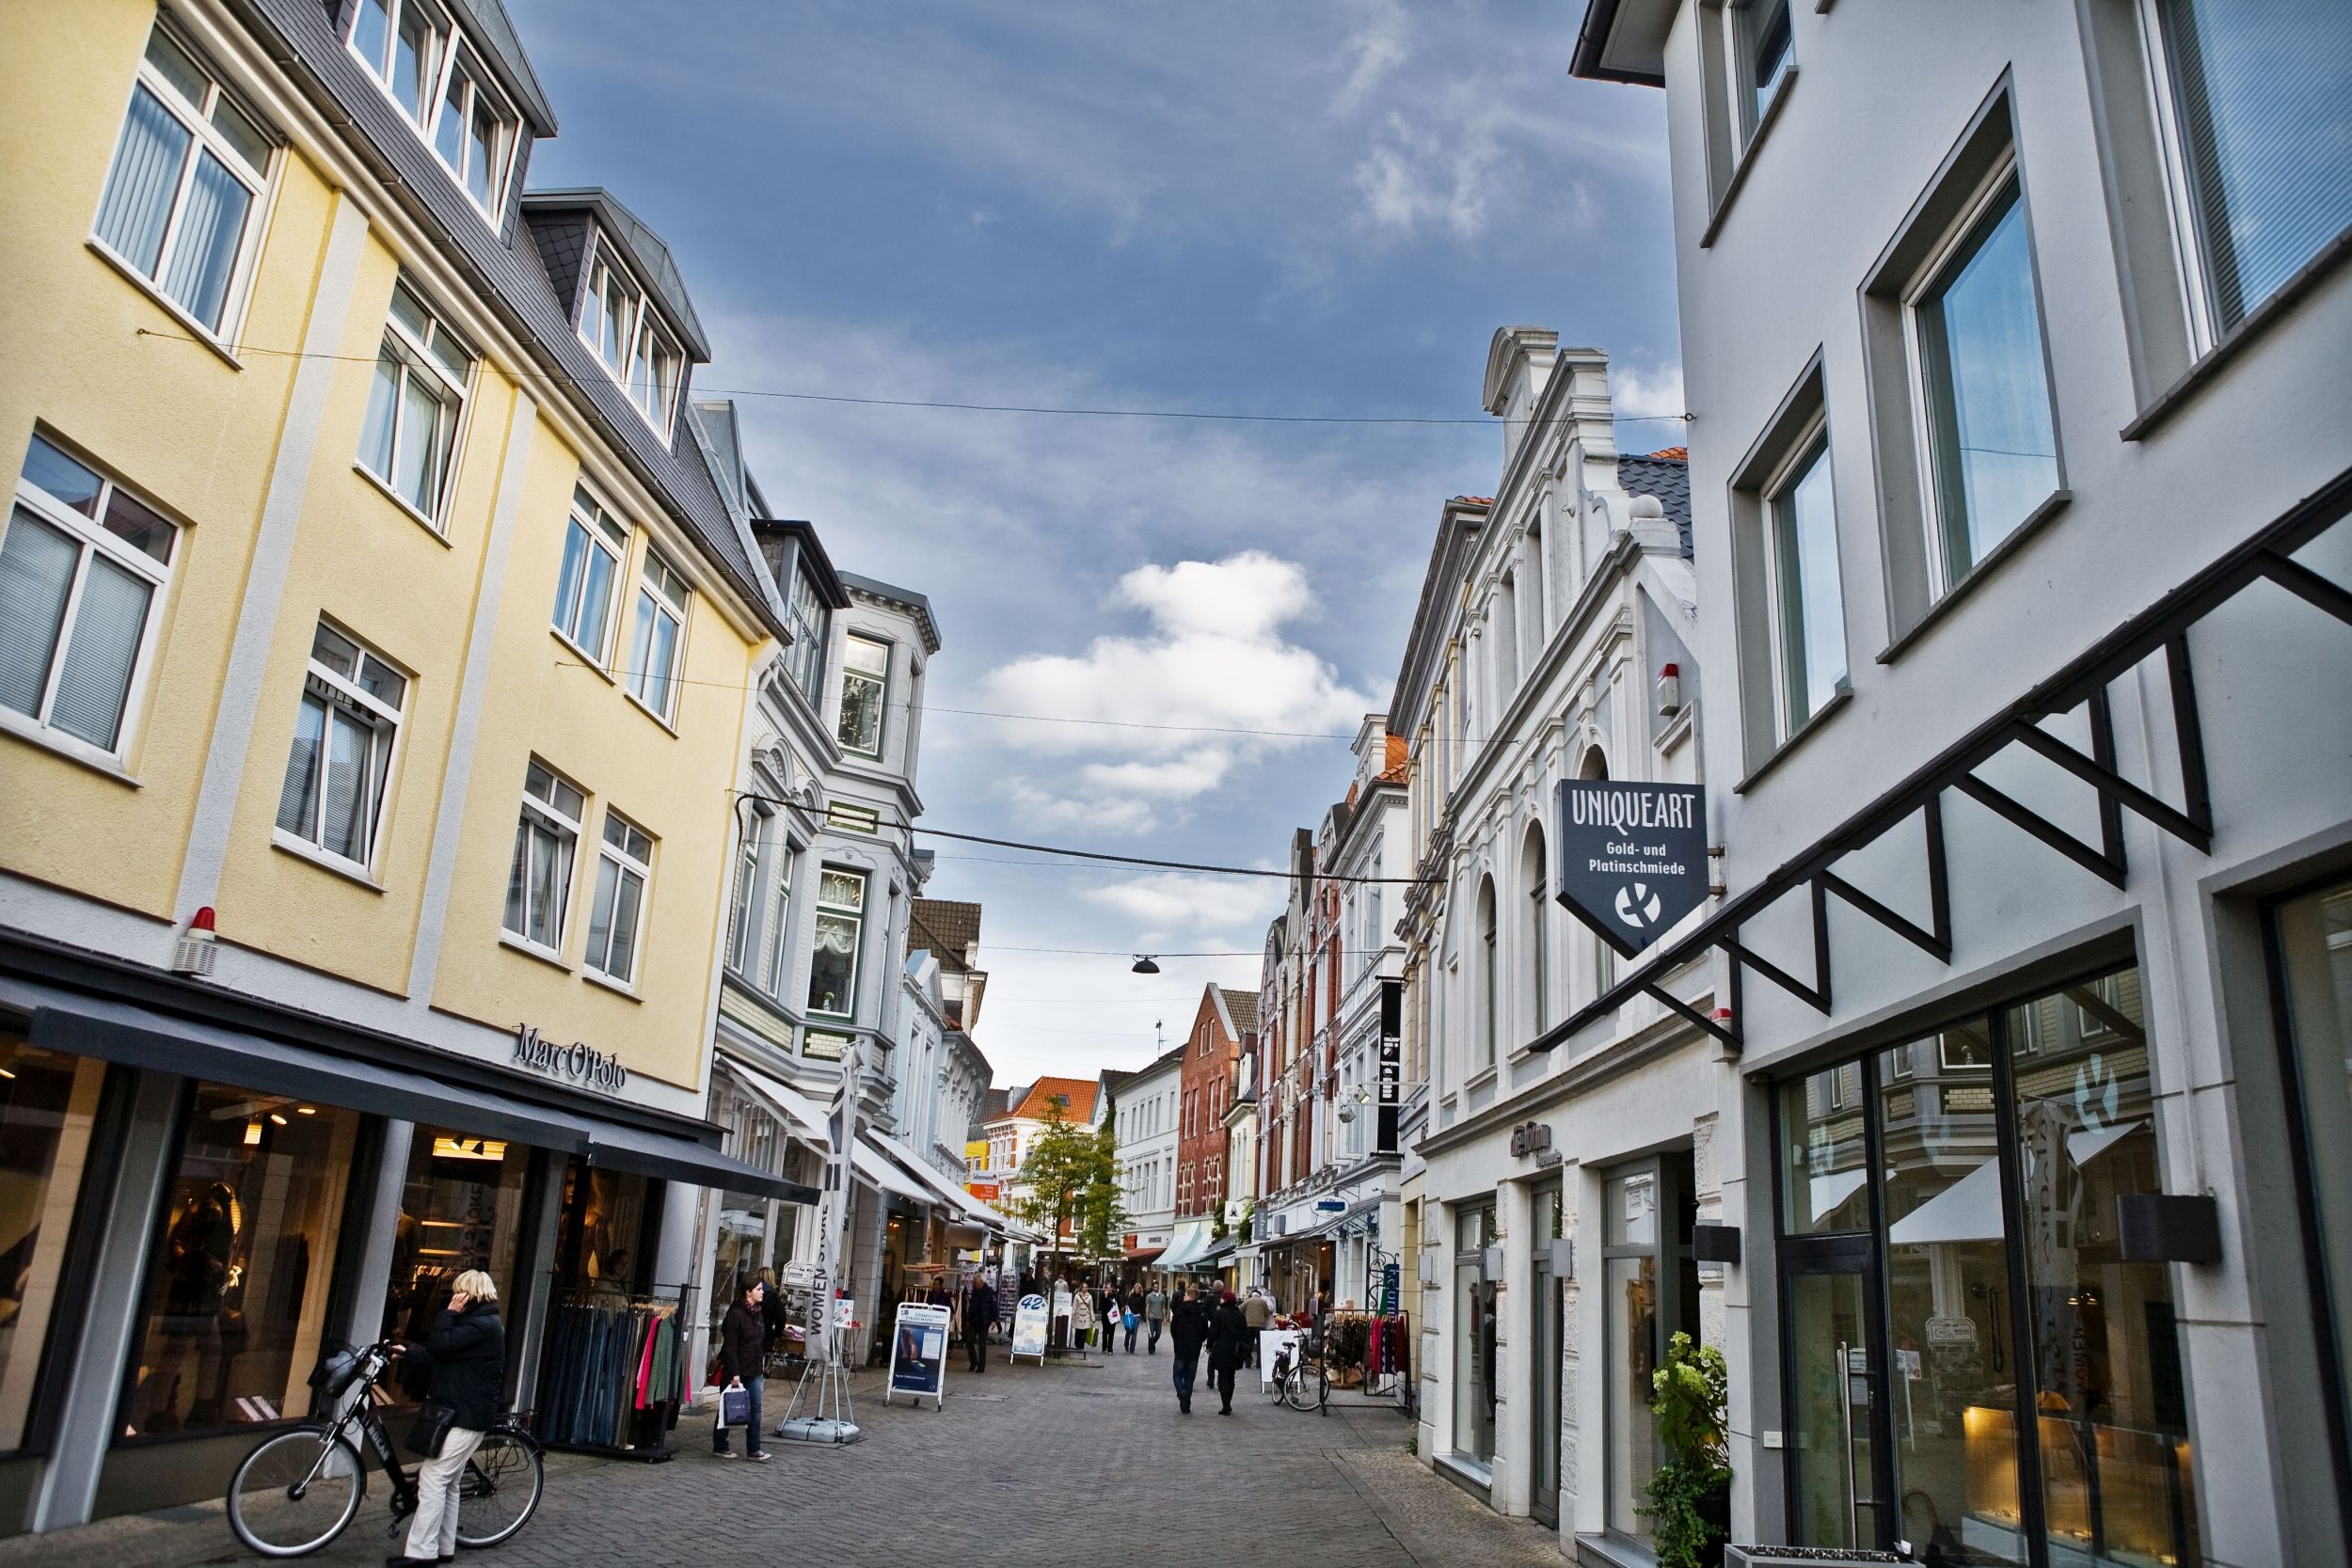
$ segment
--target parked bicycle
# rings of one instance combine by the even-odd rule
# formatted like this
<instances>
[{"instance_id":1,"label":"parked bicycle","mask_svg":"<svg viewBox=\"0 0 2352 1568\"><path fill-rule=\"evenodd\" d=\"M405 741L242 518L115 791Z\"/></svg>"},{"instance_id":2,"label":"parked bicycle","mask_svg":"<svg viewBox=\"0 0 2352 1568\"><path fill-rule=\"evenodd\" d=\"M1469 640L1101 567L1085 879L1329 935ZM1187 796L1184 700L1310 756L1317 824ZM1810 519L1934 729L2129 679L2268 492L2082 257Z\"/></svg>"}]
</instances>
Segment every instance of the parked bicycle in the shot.
<instances>
[{"instance_id":1,"label":"parked bicycle","mask_svg":"<svg viewBox=\"0 0 2352 1568\"><path fill-rule=\"evenodd\" d=\"M231 1529L246 1548L267 1558L293 1558L315 1552L335 1540L356 1518L366 1491L365 1455L372 1452L392 1487L390 1533L398 1534L418 1503L417 1481L404 1465L377 1408L375 1386L395 1358L381 1343L359 1351L341 1350L322 1358L310 1380L321 1408L340 1411L331 1420L312 1420L262 1439L239 1465L230 1481L226 1506ZM486 1434L469 1460L461 1483L457 1542L466 1548L492 1547L513 1538L532 1516L544 1490L543 1455L521 1413L509 1413Z\"/></svg>"},{"instance_id":2,"label":"parked bicycle","mask_svg":"<svg viewBox=\"0 0 2352 1568\"><path fill-rule=\"evenodd\" d=\"M1278 1353L1271 1370L1271 1395L1276 1403L1287 1403L1297 1411L1318 1410L1327 1418L1328 1374L1320 1355L1306 1354L1303 1345L1286 1345Z\"/></svg>"}]
</instances>

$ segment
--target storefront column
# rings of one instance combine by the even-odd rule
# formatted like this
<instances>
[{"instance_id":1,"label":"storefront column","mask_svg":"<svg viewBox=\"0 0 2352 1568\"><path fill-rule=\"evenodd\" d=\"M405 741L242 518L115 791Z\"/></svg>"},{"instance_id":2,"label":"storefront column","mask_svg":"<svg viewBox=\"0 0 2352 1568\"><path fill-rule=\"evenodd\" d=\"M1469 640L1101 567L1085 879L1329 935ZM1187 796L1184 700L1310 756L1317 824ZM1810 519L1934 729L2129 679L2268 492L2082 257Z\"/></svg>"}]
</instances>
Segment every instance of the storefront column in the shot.
<instances>
[{"instance_id":1,"label":"storefront column","mask_svg":"<svg viewBox=\"0 0 2352 1568\"><path fill-rule=\"evenodd\" d=\"M1534 1379L1548 1373L1534 1364L1534 1351L1537 1341L1534 1320L1533 1257L1535 1230L1531 1185L1525 1180L1509 1180L1498 1185L1496 1220L1504 1254L1504 1279L1498 1298L1495 1364L1488 1372L1497 1396L1493 1458L1490 1463L1490 1505L1499 1513L1516 1516L1528 1514L1533 1451Z\"/></svg>"},{"instance_id":2,"label":"storefront column","mask_svg":"<svg viewBox=\"0 0 2352 1568\"><path fill-rule=\"evenodd\" d=\"M1607 1528L1607 1381L1613 1373L1608 1360L1607 1318L1609 1309L1603 1257L1605 1186L1600 1169L1578 1164L1565 1171L1564 1202L1569 1215L1565 1228L1574 1240L1575 1280L1568 1293L1564 1338L1568 1348L1569 1374L1564 1386L1563 1404L1570 1429L1563 1444L1563 1530L1597 1534ZM1592 1311L1583 1311L1583 1286L1591 1285Z\"/></svg>"},{"instance_id":3,"label":"storefront column","mask_svg":"<svg viewBox=\"0 0 2352 1568\"><path fill-rule=\"evenodd\" d=\"M372 1190L360 1203L361 1229L347 1243L355 1248L351 1295L346 1317L329 1332L354 1346L369 1344L382 1336L390 1287L390 1270L397 1241L403 1196L416 1124L405 1120L386 1119L373 1173Z\"/></svg>"},{"instance_id":4,"label":"storefront column","mask_svg":"<svg viewBox=\"0 0 2352 1568\"><path fill-rule=\"evenodd\" d=\"M718 1294L731 1292L733 1283L715 1277L714 1252L707 1243L715 1242L715 1236L706 1237L706 1209L715 1213L717 1204L706 1204L704 1188L674 1180L667 1182L661 1209L660 1227L654 1250L652 1282L657 1292L676 1286L680 1291L680 1324L687 1329L688 1367L694 1370L703 1365L695 1331L707 1324L718 1307ZM698 1378L689 1375L689 1402L699 1396Z\"/></svg>"},{"instance_id":5,"label":"storefront column","mask_svg":"<svg viewBox=\"0 0 2352 1568\"><path fill-rule=\"evenodd\" d=\"M175 1123L185 1081L176 1075L140 1072L133 1092L130 1129L124 1140L78 1338L73 1340L54 1448L33 1497L26 1526L36 1533L88 1523L112 1433L141 1302L142 1277L157 1212L176 1164Z\"/></svg>"},{"instance_id":6,"label":"storefront column","mask_svg":"<svg viewBox=\"0 0 2352 1568\"><path fill-rule=\"evenodd\" d=\"M532 1154L538 1164L533 1180L526 1185L530 1204L522 1218L516 1257L529 1259L529 1273L516 1269L519 1300L508 1320L508 1355L516 1365L514 1404L522 1409L535 1408L541 1349L558 1285L554 1273L560 1238L565 1156L541 1149Z\"/></svg>"},{"instance_id":7,"label":"storefront column","mask_svg":"<svg viewBox=\"0 0 2352 1568\"><path fill-rule=\"evenodd\" d=\"M717 1252L723 1203L718 1193L704 1188L695 1206L694 1240L698 1292L684 1319L688 1325L688 1366L691 1369L705 1367L710 1354L713 1327L729 1303L721 1299L731 1289L731 1282L721 1279L717 1267ZM700 1400L702 1390L697 1388L690 1393L689 1402Z\"/></svg>"}]
</instances>

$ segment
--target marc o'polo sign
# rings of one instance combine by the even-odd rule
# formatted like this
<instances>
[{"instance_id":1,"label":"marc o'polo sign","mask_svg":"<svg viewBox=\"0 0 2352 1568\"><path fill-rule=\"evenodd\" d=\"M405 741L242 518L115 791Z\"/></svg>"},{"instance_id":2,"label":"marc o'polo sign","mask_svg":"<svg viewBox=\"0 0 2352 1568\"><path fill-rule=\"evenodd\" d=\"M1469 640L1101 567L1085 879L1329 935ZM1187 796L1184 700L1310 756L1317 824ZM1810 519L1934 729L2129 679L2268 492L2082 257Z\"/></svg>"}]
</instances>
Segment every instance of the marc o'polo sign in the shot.
<instances>
[{"instance_id":1,"label":"marc o'polo sign","mask_svg":"<svg viewBox=\"0 0 2352 1568\"><path fill-rule=\"evenodd\" d=\"M1704 794L1697 786L1581 780L1560 782L1556 791L1558 898L1626 956L1640 951L1705 900L1708 886Z\"/></svg>"},{"instance_id":2,"label":"marc o'polo sign","mask_svg":"<svg viewBox=\"0 0 2352 1568\"><path fill-rule=\"evenodd\" d=\"M553 1077L612 1094L619 1094L627 1084L628 1073L617 1056L576 1041L567 1046L543 1038L536 1027L525 1024L516 1027L515 1063Z\"/></svg>"}]
</instances>

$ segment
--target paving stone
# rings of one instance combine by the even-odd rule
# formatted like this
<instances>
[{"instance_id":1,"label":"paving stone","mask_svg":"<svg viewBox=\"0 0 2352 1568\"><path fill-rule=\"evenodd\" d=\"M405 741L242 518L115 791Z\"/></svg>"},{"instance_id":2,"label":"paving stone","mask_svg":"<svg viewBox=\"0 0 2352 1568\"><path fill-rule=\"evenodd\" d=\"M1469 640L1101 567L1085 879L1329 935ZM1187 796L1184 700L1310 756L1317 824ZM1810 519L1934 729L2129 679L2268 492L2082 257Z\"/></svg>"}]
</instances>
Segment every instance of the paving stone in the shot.
<instances>
[{"instance_id":1,"label":"paving stone","mask_svg":"<svg viewBox=\"0 0 2352 1568\"><path fill-rule=\"evenodd\" d=\"M1236 1561L1293 1568L1556 1568L1565 1560L1550 1532L1496 1515L1421 1466L1404 1448L1413 1428L1391 1408L1337 1390L1328 1417L1275 1406L1245 1371L1232 1418L1220 1417L1203 1376L1190 1418L1178 1414L1166 1354L1114 1355L1096 1365L1011 1366L998 1354L985 1376L972 1377L951 1354L945 1409L882 1402L880 1378L863 1373L850 1386L865 1441L848 1448L815 1448L769 1439L770 1463L721 1462L708 1454L707 1412L687 1414L673 1435L678 1456L661 1465L550 1454L548 1493L537 1517L513 1543L481 1558L484 1568L585 1568L588 1563L771 1568L781 1560L836 1568L898 1568L911 1560L953 1560L972 1552L1017 1561L1149 1561L1156 1568L1231 1568ZM215 1505L0 1543L0 1568L181 1568L197 1563L246 1562ZM336 1544L310 1560L328 1568L377 1563L397 1548L375 1477L369 1508ZM777 1385L764 1401L770 1422L780 1418L792 1390Z\"/></svg>"}]
</instances>

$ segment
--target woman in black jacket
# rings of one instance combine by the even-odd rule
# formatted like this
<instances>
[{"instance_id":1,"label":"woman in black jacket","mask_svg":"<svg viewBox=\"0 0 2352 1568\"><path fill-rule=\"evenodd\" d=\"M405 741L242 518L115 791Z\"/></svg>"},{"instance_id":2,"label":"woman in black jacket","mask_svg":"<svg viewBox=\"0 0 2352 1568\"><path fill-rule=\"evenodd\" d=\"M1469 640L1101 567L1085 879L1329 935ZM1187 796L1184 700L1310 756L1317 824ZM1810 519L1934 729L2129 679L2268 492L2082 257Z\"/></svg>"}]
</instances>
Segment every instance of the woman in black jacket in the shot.
<instances>
[{"instance_id":1,"label":"woman in black jacket","mask_svg":"<svg viewBox=\"0 0 2352 1568\"><path fill-rule=\"evenodd\" d=\"M1169 1328L1172 1339L1172 1377L1182 1414L1189 1414L1200 1353L1210 1333L1210 1314L1200 1294L1179 1283L1169 1315Z\"/></svg>"},{"instance_id":2,"label":"woman in black jacket","mask_svg":"<svg viewBox=\"0 0 2352 1568\"><path fill-rule=\"evenodd\" d=\"M389 1568L413 1568L450 1561L455 1551L461 1481L469 1457L500 1417L504 1374L504 1338L494 1281L483 1271L469 1269L454 1278L449 1304L421 1342L396 1347L403 1359L428 1370L426 1402L448 1405L453 1413L438 1454L427 1459L418 1473L418 1500L403 1556L387 1560Z\"/></svg>"},{"instance_id":3,"label":"woman in black jacket","mask_svg":"<svg viewBox=\"0 0 2352 1568\"><path fill-rule=\"evenodd\" d=\"M767 1333L763 1312L766 1286L756 1276L746 1278L720 1327L718 1355L722 1388L720 1417L723 1417L723 1389L738 1380L750 1394L745 1457L761 1463L769 1459L762 1447L762 1399ZM720 1458L733 1458L727 1425L714 1423L713 1453Z\"/></svg>"},{"instance_id":4,"label":"woman in black jacket","mask_svg":"<svg viewBox=\"0 0 2352 1568\"><path fill-rule=\"evenodd\" d=\"M1212 1382L1221 1399L1220 1415L1231 1415L1236 1373L1246 1357L1248 1333L1246 1317L1232 1291L1225 1291L1209 1321L1209 1360Z\"/></svg>"}]
</instances>

